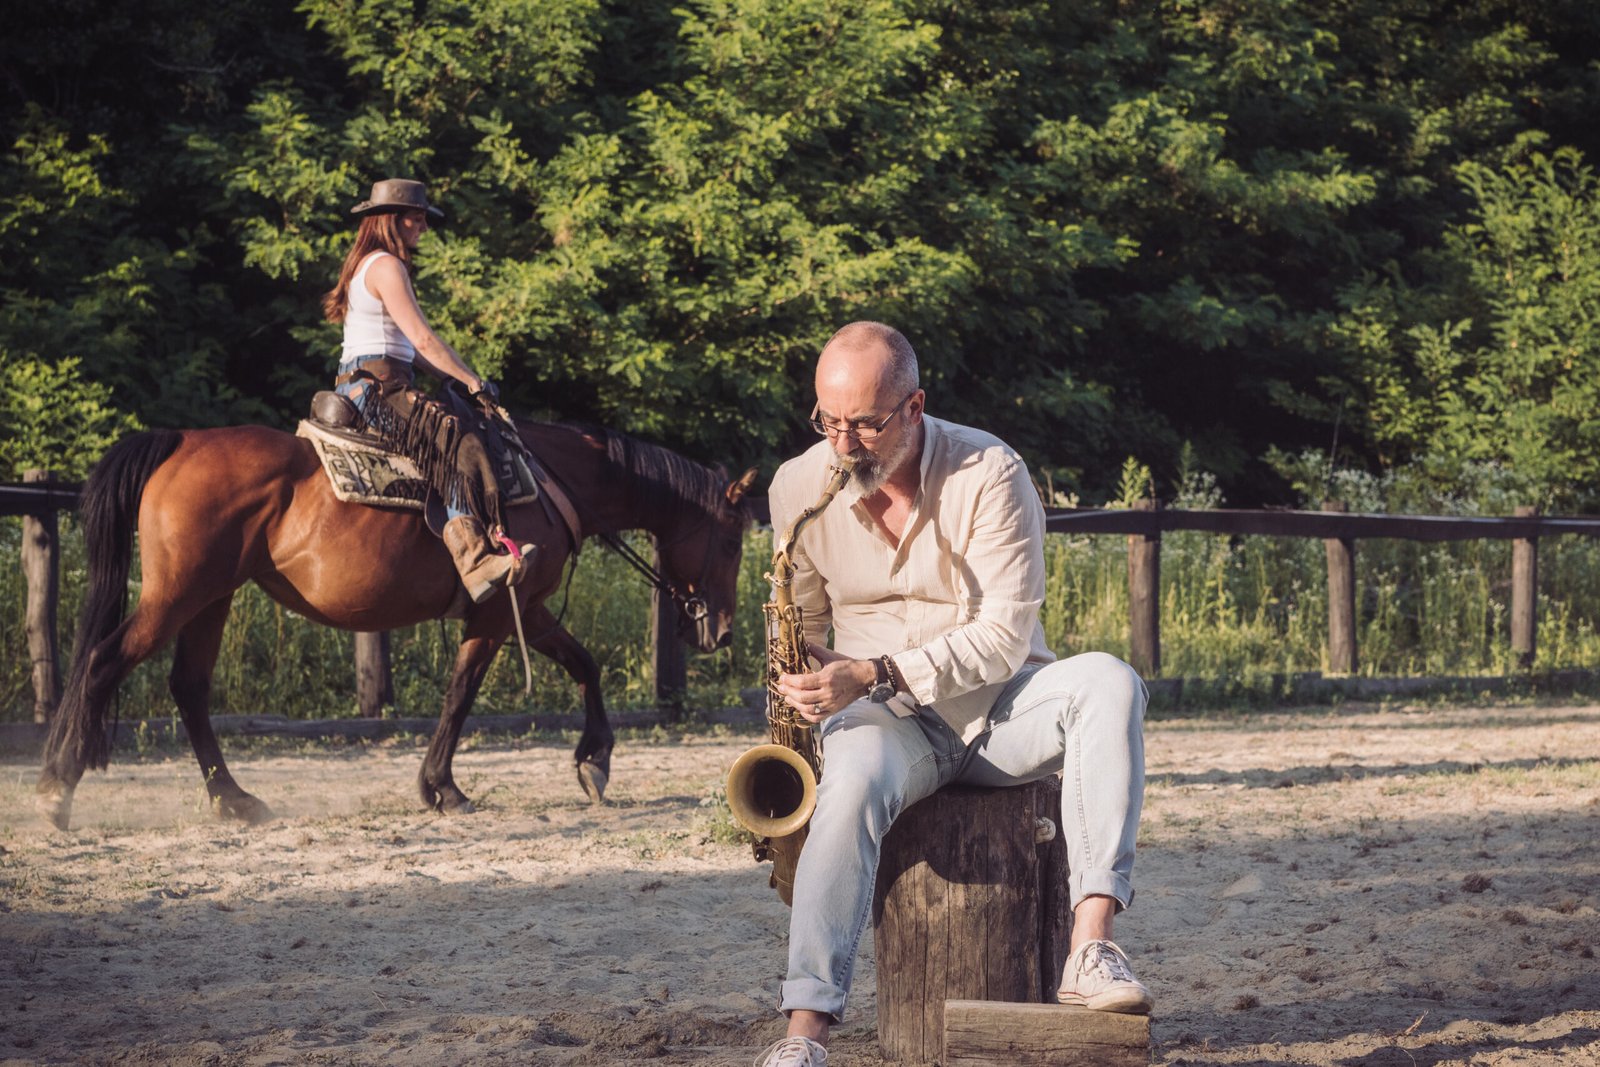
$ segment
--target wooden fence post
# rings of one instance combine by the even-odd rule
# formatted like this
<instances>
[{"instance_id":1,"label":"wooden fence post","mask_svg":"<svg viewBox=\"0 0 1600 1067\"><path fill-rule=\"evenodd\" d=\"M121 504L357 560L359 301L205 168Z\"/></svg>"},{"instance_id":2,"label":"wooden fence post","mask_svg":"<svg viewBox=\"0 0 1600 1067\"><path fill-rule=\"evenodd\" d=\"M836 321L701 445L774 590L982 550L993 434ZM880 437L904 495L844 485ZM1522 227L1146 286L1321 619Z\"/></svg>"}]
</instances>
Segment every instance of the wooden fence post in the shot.
<instances>
[{"instance_id":1,"label":"wooden fence post","mask_svg":"<svg viewBox=\"0 0 1600 1067\"><path fill-rule=\"evenodd\" d=\"M46 510L36 515L24 515L22 522L21 561L27 589L25 621L34 695L33 722L42 724L51 718L59 704L61 691L57 629L57 608L59 589L59 524L54 510ZM52 472L31 468L23 473L24 482L49 482L54 480Z\"/></svg>"},{"instance_id":2,"label":"wooden fence post","mask_svg":"<svg viewBox=\"0 0 1600 1067\"><path fill-rule=\"evenodd\" d=\"M652 594L653 611L651 616L652 660L657 711L669 721L677 721L683 716L687 681L687 666L684 648L677 635L679 607L658 588ZM657 573L664 573L661 552L656 545L653 562Z\"/></svg>"},{"instance_id":3,"label":"wooden fence post","mask_svg":"<svg viewBox=\"0 0 1600 1067\"><path fill-rule=\"evenodd\" d=\"M1331 674L1353 674L1357 668L1356 604L1355 591L1355 540L1350 538L1327 538L1325 542L1327 570L1328 614L1328 667ZM1326 500L1321 507L1324 512L1344 513L1348 508L1343 501Z\"/></svg>"},{"instance_id":4,"label":"wooden fence post","mask_svg":"<svg viewBox=\"0 0 1600 1067\"><path fill-rule=\"evenodd\" d=\"M1150 534L1133 534L1128 536L1128 576L1130 599L1130 661L1135 670L1146 679L1160 675L1161 662L1159 627L1160 591L1160 534L1158 530ZM1160 505L1154 499L1133 502L1132 509L1138 511L1157 511Z\"/></svg>"},{"instance_id":5,"label":"wooden fence post","mask_svg":"<svg viewBox=\"0 0 1600 1067\"><path fill-rule=\"evenodd\" d=\"M1537 538L1518 538L1513 540L1512 559L1511 621L1511 649L1519 667L1528 668L1533 665L1536 649L1537 603ZM1516 518L1537 516L1537 508L1532 506L1518 506L1513 510Z\"/></svg>"},{"instance_id":6,"label":"wooden fence post","mask_svg":"<svg viewBox=\"0 0 1600 1067\"><path fill-rule=\"evenodd\" d=\"M364 718L382 718L384 706L394 704L390 634L386 632L359 632L355 634L355 654L359 713Z\"/></svg>"}]
</instances>

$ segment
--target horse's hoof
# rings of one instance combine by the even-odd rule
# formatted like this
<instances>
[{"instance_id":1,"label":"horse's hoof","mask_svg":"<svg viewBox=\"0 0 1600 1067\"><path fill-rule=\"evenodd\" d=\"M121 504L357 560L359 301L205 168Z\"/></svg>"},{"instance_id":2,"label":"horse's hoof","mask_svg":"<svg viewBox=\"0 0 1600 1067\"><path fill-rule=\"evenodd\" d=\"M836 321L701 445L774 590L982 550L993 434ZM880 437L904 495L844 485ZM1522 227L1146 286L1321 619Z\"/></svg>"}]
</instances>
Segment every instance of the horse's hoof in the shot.
<instances>
[{"instance_id":1,"label":"horse's hoof","mask_svg":"<svg viewBox=\"0 0 1600 1067\"><path fill-rule=\"evenodd\" d=\"M66 831L69 827L73 795L73 790L59 783L49 785L41 784L35 796L35 807L37 812L58 830Z\"/></svg>"},{"instance_id":2,"label":"horse's hoof","mask_svg":"<svg viewBox=\"0 0 1600 1067\"><path fill-rule=\"evenodd\" d=\"M477 809L467 797L452 786L445 790L440 790L423 781L419 786L422 801L425 808L440 814L449 815L461 815L475 813Z\"/></svg>"},{"instance_id":3,"label":"horse's hoof","mask_svg":"<svg viewBox=\"0 0 1600 1067\"><path fill-rule=\"evenodd\" d=\"M593 804L603 804L605 800L604 794L609 780L608 772L593 761L586 760L577 764L577 774L580 785Z\"/></svg>"},{"instance_id":4,"label":"horse's hoof","mask_svg":"<svg viewBox=\"0 0 1600 1067\"><path fill-rule=\"evenodd\" d=\"M257 825L270 821L273 817L271 810L266 804L252 795L245 793L235 796L214 798L213 803L217 812L221 817L242 822L248 825Z\"/></svg>"}]
</instances>

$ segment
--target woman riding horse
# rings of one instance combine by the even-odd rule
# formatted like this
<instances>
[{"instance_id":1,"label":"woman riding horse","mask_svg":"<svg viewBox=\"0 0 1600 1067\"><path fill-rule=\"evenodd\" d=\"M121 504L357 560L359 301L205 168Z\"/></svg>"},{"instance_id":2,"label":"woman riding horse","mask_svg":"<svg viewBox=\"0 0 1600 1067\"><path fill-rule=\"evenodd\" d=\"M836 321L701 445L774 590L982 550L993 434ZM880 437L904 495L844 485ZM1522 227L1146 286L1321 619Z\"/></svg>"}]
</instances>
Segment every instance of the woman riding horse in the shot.
<instances>
[{"instance_id":1,"label":"woman riding horse","mask_svg":"<svg viewBox=\"0 0 1600 1067\"><path fill-rule=\"evenodd\" d=\"M447 521L441 534L472 601L482 603L498 588L520 581L525 572L518 555L497 551L505 539L504 503L483 445L474 431L413 386L416 363L438 376L458 380L475 399L495 400L494 386L476 374L429 325L419 307L411 281L412 255L432 216L443 219L443 212L429 203L424 184L403 178L375 182L369 198L351 209L362 220L335 286L322 300L326 320L343 324L343 348L336 379L336 391L354 401L362 422L390 448L414 461L446 506Z\"/></svg>"},{"instance_id":2,"label":"woman riding horse","mask_svg":"<svg viewBox=\"0 0 1600 1067\"><path fill-rule=\"evenodd\" d=\"M86 557L85 593L72 666L46 742L37 790L38 809L60 829L68 826L74 792L87 768L107 766L113 734L106 726L118 687L136 666L171 645L170 689L214 807L223 816L255 823L271 816L267 806L235 782L210 722L212 678L232 600L240 586L253 582L278 604L313 623L357 631L396 629L460 613L460 644L437 726L418 774L419 796L425 806L449 813L474 810L452 775L453 753L490 664L512 631L516 605L530 626L530 647L556 660L577 683L586 719L573 756L580 783L595 801L603 797L614 737L601 699L599 667L543 601L559 587L569 556L586 538L642 528L654 536L660 563L652 584L678 605L678 636L704 653L730 645L737 594L742 539L752 517L743 498L756 477L753 469L732 483L723 471L605 428L518 422L516 432L567 484L580 530L570 545L562 522L533 501L511 503L507 512L514 535L550 547L528 559L528 579L481 604L458 604L460 587L440 545L416 510L341 502L309 440L263 426L145 431L122 439L97 463L81 494L79 512ZM136 605L128 612L135 545L139 564Z\"/></svg>"}]
</instances>

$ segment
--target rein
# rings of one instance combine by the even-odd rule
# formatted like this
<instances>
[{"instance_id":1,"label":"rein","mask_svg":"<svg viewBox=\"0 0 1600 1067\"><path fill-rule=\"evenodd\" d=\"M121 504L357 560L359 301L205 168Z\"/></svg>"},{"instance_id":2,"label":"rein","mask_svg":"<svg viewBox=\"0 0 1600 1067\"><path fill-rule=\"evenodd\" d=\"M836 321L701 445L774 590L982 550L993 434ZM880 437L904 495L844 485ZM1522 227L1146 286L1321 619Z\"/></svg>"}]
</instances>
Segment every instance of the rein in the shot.
<instances>
[{"instance_id":1,"label":"rein","mask_svg":"<svg viewBox=\"0 0 1600 1067\"><path fill-rule=\"evenodd\" d=\"M709 608L702 596L684 594L647 560L628 545L616 533L606 532L598 535L604 543L633 567L658 592L668 597L690 621L699 622L708 616ZM708 536L700 573L695 580L695 585L703 589L711 563L714 538ZM701 524L697 524L681 536L671 541L658 544L658 549L673 546L690 537L704 525L708 525L714 520L708 515ZM622 439L625 455L632 449L625 435ZM632 467L631 462L625 462L625 466Z\"/></svg>"},{"instance_id":2,"label":"rein","mask_svg":"<svg viewBox=\"0 0 1600 1067\"><path fill-rule=\"evenodd\" d=\"M709 615L709 608L703 596L683 593L646 559L612 531L596 534L604 544L620 556L641 575L653 589L669 598L690 621L698 623ZM703 589L711 565L715 538L708 536L700 572L694 584ZM562 608L554 625L546 634L559 628L567 607L571 581L576 569L576 559L568 570ZM527 687L531 689L531 669L527 663L526 641L522 639L519 614L515 621L522 650ZM702 528L711 524L713 519L708 515L702 523L696 525L680 537L658 546L663 548L678 544ZM516 424L507 412L495 405L492 412L516 433ZM558 472L546 468L549 474L571 498L571 493ZM581 548L581 541L575 538L574 557Z\"/></svg>"},{"instance_id":3,"label":"rein","mask_svg":"<svg viewBox=\"0 0 1600 1067\"><path fill-rule=\"evenodd\" d=\"M688 596L681 592L669 581L646 559L614 533L607 532L598 535L604 543L638 571L654 589L670 598L691 621L698 622L706 617L709 611L705 600L698 595ZM702 568L696 584L703 586L711 561L712 541L708 538Z\"/></svg>"}]
</instances>

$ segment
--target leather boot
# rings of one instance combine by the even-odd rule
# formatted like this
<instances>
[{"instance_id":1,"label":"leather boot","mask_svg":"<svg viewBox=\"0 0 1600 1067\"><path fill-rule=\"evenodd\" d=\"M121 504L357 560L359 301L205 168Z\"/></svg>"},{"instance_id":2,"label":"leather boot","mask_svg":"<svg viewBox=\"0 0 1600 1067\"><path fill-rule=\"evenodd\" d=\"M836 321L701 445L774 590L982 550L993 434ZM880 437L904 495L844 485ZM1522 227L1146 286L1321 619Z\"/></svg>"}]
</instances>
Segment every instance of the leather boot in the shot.
<instances>
[{"instance_id":1,"label":"leather boot","mask_svg":"<svg viewBox=\"0 0 1600 1067\"><path fill-rule=\"evenodd\" d=\"M469 596L475 604L484 602L499 588L512 584L519 578L517 561L508 553L496 552L481 523L471 515L461 515L448 521L442 532L442 537Z\"/></svg>"}]
</instances>

